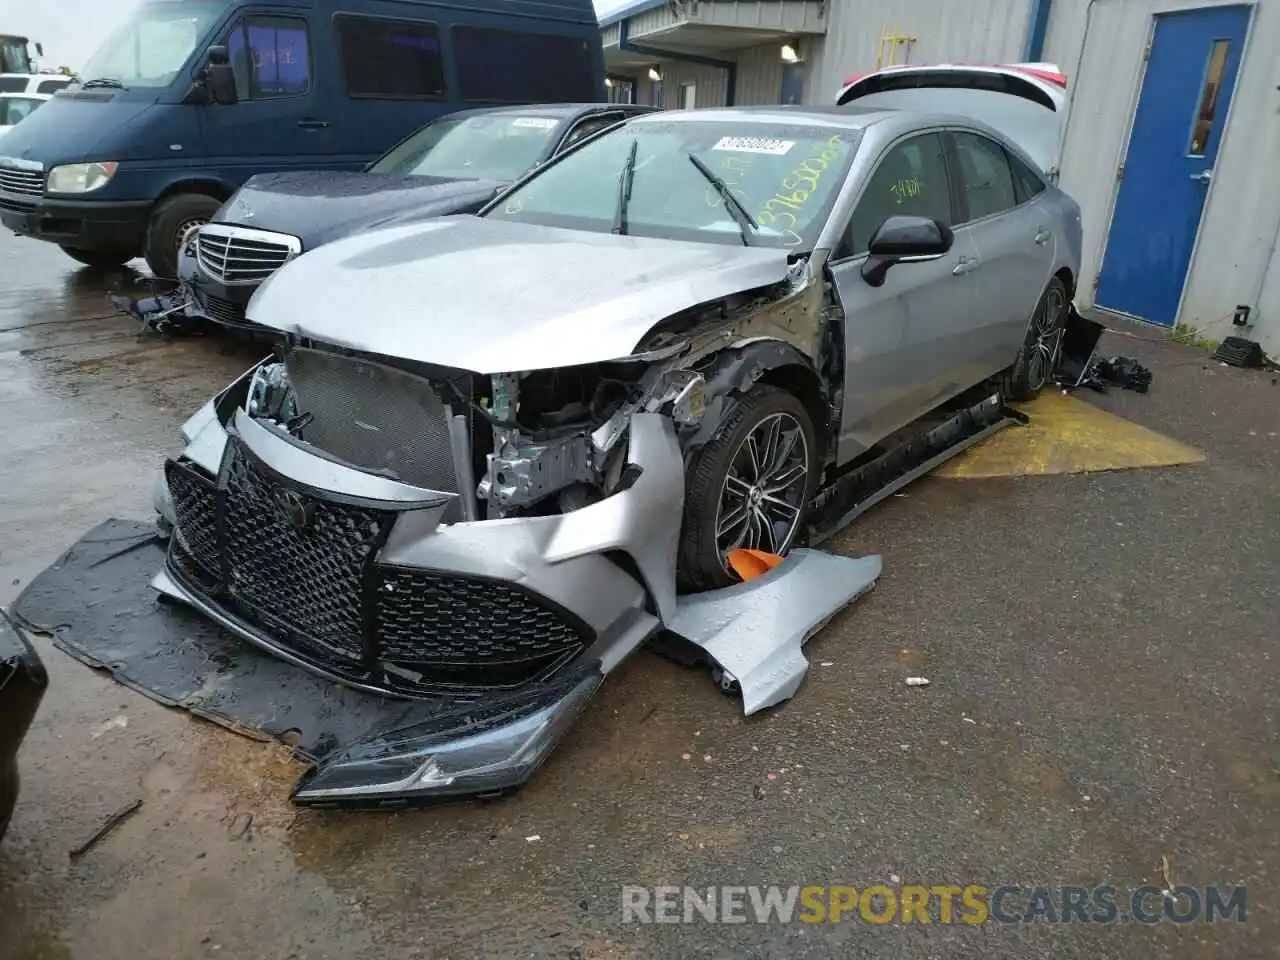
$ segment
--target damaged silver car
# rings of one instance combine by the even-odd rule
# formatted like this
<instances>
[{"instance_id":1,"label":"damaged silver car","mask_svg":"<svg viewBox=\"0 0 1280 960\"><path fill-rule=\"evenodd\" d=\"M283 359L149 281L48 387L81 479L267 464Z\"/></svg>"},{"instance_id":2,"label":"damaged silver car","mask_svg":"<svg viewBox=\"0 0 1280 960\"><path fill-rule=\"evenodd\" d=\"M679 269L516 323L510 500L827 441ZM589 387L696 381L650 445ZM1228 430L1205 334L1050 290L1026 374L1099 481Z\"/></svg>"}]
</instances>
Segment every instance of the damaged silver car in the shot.
<instances>
[{"instance_id":1,"label":"damaged silver car","mask_svg":"<svg viewBox=\"0 0 1280 960\"><path fill-rule=\"evenodd\" d=\"M845 558L811 549L877 500L1014 418L1003 401L1030 398L1048 383L1079 271L1080 211L1015 144L976 120L891 111L764 108L642 116L573 150L519 182L478 214L389 227L332 242L285 265L254 294L248 319L285 334L279 352L249 371L185 424L186 450L165 466L155 501L172 542L155 586L285 660L350 686L408 700L474 694L474 708L354 743L318 765L294 791L301 804L486 795L518 786L538 767L608 673L643 642L661 633L685 639L751 713L791 697L805 674L804 640L878 578L880 558ZM768 573L743 580L740 552L767 559Z\"/></svg>"}]
</instances>

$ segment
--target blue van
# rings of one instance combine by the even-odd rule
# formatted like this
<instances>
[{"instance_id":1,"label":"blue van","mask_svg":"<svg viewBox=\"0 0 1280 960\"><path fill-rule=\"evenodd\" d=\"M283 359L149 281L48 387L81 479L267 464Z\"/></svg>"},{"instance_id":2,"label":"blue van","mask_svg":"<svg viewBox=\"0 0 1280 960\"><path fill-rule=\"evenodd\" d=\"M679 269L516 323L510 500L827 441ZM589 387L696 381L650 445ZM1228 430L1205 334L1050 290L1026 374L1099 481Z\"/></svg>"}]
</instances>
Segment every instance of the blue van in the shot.
<instances>
[{"instance_id":1,"label":"blue van","mask_svg":"<svg viewBox=\"0 0 1280 960\"><path fill-rule=\"evenodd\" d=\"M95 267L117 266L141 254L157 277L173 278L182 240L253 174L308 169L359 170L427 120L469 106L547 102L597 102L605 100L603 55L593 0L144 0L125 25L105 42L80 73L80 79L0 138L0 223L17 234L53 242L78 262Z\"/></svg>"}]
</instances>

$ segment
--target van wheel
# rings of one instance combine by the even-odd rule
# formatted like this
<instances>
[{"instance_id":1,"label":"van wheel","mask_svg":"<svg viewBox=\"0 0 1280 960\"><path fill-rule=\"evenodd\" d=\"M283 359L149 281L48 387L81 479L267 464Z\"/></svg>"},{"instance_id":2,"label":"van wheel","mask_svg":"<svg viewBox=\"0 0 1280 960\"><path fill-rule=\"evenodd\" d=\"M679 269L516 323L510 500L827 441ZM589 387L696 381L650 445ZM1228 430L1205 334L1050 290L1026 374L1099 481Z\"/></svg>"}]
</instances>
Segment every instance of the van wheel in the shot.
<instances>
[{"instance_id":1,"label":"van wheel","mask_svg":"<svg viewBox=\"0 0 1280 960\"><path fill-rule=\"evenodd\" d=\"M115 251L88 250L65 246L60 246L63 252L76 261L86 266L97 269L110 269L119 268L133 258L133 254Z\"/></svg>"},{"instance_id":2,"label":"van wheel","mask_svg":"<svg viewBox=\"0 0 1280 960\"><path fill-rule=\"evenodd\" d=\"M177 263L183 241L190 230L208 221L221 205L217 199L201 194L178 194L162 201L154 210L148 228L144 257L154 276L163 279L177 279Z\"/></svg>"},{"instance_id":3,"label":"van wheel","mask_svg":"<svg viewBox=\"0 0 1280 960\"><path fill-rule=\"evenodd\" d=\"M1005 399L1015 401L1029 401L1035 399L1052 378L1059 354L1069 306L1066 288L1061 279L1055 276L1051 278L1036 306L1030 319L1024 343L1013 365L1005 371L1000 384L1001 392Z\"/></svg>"},{"instance_id":4,"label":"van wheel","mask_svg":"<svg viewBox=\"0 0 1280 960\"><path fill-rule=\"evenodd\" d=\"M735 400L713 438L695 454L688 468L684 514L678 558L678 582L686 592L716 589L739 581L728 566L726 554L734 548L750 548L784 556L801 533L805 509L818 484L818 448L814 427L804 404L789 392L767 385L758 385Z\"/></svg>"}]
</instances>

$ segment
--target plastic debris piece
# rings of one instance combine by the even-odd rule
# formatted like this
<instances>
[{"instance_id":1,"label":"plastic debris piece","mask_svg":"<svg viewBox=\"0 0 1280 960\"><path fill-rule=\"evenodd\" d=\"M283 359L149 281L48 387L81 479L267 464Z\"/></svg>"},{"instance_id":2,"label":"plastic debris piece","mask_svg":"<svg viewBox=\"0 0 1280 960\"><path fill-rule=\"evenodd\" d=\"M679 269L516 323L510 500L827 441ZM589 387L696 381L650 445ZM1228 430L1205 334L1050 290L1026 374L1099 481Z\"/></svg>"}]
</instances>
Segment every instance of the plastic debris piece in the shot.
<instances>
[{"instance_id":1,"label":"plastic debris piece","mask_svg":"<svg viewBox=\"0 0 1280 960\"><path fill-rule=\"evenodd\" d=\"M755 549L737 548L728 552L726 556L730 567L737 576L744 582L755 578L779 566L783 560L782 556Z\"/></svg>"},{"instance_id":2,"label":"plastic debris piece","mask_svg":"<svg viewBox=\"0 0 1280 960\"><path fill-rule=\"evenodd\" d=\"M912 687L920 687L927 686L931 683L926 677L908 677L905 681L906 685Z\"/></svg>"}]
</instances>

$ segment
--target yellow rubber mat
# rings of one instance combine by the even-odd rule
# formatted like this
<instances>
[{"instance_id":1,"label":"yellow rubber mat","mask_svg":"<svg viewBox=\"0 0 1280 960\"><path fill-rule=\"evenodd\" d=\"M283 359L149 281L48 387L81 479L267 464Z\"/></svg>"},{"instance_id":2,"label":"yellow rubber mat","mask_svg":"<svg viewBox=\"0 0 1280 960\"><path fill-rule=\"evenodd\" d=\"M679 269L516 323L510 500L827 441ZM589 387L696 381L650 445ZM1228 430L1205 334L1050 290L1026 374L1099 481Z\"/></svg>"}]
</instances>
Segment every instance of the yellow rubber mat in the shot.
<instances>
[{"instance_id":1,"label":"yellow rubber mat","mask_svg":"<svg viewBox=\"0 0 1280 960\"><path fill-rule=\"evenodd\" d=\"M1017 406L1031 418L1030 426L1005 428L937 469L933 475L963 479L1079 473L1168 466L1205 461L1203 452L1068 395L1055 391L1044 393L1033 402Z\"/></svg>"}]
</instances>

